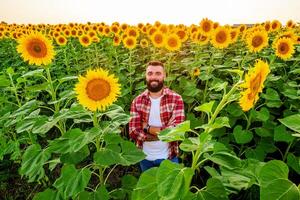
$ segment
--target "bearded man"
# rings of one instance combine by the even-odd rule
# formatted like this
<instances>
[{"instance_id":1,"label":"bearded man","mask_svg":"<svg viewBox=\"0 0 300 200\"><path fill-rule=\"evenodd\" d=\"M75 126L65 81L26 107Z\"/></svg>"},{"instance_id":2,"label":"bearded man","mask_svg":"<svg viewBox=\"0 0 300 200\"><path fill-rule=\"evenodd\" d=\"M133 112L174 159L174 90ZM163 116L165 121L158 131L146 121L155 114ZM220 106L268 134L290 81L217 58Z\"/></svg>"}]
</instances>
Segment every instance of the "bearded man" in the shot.
<instances>
[{"instance_id":1,"label":"bearded man","mask_svg":"<svg viewBox=\"0 0 300 200\"><path fill-rule=\"evenodd\" d=\"M159 140L158 137L159 132L166 128L174 127L178 124L184 121L185 117L184 112L184 104L181 96L165 86L164 87L164 82L166 75L163 63L159 61L152 61L147 64L146 71L146 77L147 89L132 101L130 112L131 116L129 124L129 137L134 140L137 146L142 149L146 156L146 158L140 162L141 171L144 171L152 167L159 166L163 160L168 159L174 162L178 163L178 157L179 151L178 146L178 142L164 142Z\"/></svg>"}]
</instances>

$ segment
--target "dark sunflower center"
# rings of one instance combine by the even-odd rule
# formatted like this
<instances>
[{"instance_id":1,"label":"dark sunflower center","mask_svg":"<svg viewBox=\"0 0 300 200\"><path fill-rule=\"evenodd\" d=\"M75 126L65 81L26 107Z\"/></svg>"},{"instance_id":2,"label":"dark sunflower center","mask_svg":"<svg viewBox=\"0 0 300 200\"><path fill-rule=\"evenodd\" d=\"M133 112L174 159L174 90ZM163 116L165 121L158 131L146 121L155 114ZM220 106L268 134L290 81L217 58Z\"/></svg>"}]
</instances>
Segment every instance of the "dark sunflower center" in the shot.
<instances>
[{"instance_id":1,"label":"dark sunflower center","mask_svg":"<svg viewBox=\"0 0 300 200\"><path fill-rule=\"evenodd\" d=\"M30 55L37 58L42 58L46 56L47 54L47 48L46 44L42 41L38 39L34 39L28 43L27 49Z\"/></svg>"},{"instance_id":2,"label":"dark sunflower center","mask_svg":"<svg viewBox=\"0 0 300 200\"><path fill-rule=\"evenodd\" d=\"M177 45L177 40L174 38L170 38L168 41L168 45L171 47L176 47Z\"/></svg>"},{"instance_id":3,"label":"dark sunflower center","mask_svg":"<svg viewBox=\"0 0 300 200\"><path fill-rule=\"evenodd\" d=\"M221 31L217 33L216 37L216 41L219 43L224 43L226 40L227 39L226 34L224 31Z\"/></svg>"},{"instance_id":4,"label":"dark sunflower center","mask_svg":"<svg viewBox=\"0 0 300 200\"><path fill-rule=\"evenodd\" d=\"M284 54L288 53L289 49L289 45L286 43L280 43L279 46L278 51L279 49L280 54Z\"/></svg>"},{"instance_id":5,"label":"dark sunflower center","mask_svg":"<svg viewBox=\"0 0 300 200\"><path fill-rule=\"evenodd\" d=\"M258 74L257 74L255 78L251 81L250 85L251 89L251 94L252 92L254 96L257 94L258 90L259 89L261 84L261 80L262 78L260 73Z\"/></svg>"},{"instance_id":6,"label":"dark sunflower center","mask_svg":"<svg viewBox=\"0 0 300 200\"><path fill-rule=\"evenodd\" d=\"M90 81L89 81L86 88L86 92L89 98L95 101L99 101L109 96L111 90L110 85L108 82L102 79L94 79Z\"/></svg>"},{"instance_id":7,"label":"dark sunflower center","mask_svg":"<svg viewBox=\"0 0 300 200\"><path fill-rule=\"evenodd\" d=\"M263 42L263 38L260 36L254 36L252 40L252 46L255 47L255 48L260 46L260 44L261 46Z\"/></svg>"},{"instance_id":8,"label":"dark sunflower center","mask_svg":"<svg viewBox=\"0 0 300 200\"><path fill-rule=\"evenodd\" d=\"M161 35L156 35L155 38L155 42L159 44L160 43L162 43L162 39L163 40Z\"/></svg>"}]
</instances>

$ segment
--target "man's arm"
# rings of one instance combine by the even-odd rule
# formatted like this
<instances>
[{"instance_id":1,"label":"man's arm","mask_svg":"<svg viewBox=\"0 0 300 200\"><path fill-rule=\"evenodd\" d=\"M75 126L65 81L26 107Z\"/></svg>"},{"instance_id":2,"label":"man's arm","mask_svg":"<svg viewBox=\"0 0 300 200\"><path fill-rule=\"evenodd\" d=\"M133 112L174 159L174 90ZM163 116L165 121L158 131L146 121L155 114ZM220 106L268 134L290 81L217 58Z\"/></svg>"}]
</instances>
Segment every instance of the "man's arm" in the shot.
<instances>
[{"instance_id":1,"label":"man's arm","mask_svg":"<svg viewBox=\"0 0 300 200\"><path fill-rule=\"evenodd\" d=\"M157 135L160 131L166 128L169 128L174 127L179 124L181 123L185 120L184 109L184 103L181 97L180 96L176 102L176 106L170 119L167 125L163 127L157 127L151 126L149 129L149 133L153 135Z\"/></svg>"},{"instance_id":2,"label":"man's arm","mask_svg":"<svg viewBox=\"0 0 300 200\"><path fill-rule=\"evenodd\" d=\"M139 145L140 145L146 140L147 136L143 131L142 122L141 116L136 107L136 99L132 102L131 106L130 113L131 116L129 124L129 134L130 138L131 138Z\"/></svg>"}]
</instances>

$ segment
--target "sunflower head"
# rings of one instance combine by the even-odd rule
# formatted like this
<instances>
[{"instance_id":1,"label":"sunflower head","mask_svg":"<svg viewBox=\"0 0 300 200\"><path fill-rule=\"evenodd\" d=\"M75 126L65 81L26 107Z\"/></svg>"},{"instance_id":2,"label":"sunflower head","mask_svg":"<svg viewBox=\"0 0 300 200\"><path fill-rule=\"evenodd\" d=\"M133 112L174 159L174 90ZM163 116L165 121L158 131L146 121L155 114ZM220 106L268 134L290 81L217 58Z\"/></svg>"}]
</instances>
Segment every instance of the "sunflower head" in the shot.
<instances>
[{"instance_id":1,"label":"sunflower head","mask_svg":"<svg viewBox=\"0 0 300 200\"><path fill-rule=\"evenodd\" d=\"M165 48L169 50L170 51L175 51L180 49L181 45L181 41L177 34L174 33L172 34L167 35L165 44Z\"/></svg>"},{"instance_id":2,"label":"sunflower head","mask_svg":"<svg viewBox=\"0 0 300 200\"><path fill-rule=\"evenodd\" d=\"M200 31L201 31L203 35L210 35L210 34L213 30L214 29L213 26L213 24L214 26L213 21L210 20L206 18L204 19L202 19L200 23Z\"/></svg>"},{"instance_id":3,"label":"sunflower head","mask_svg":"<svg viewBox=\"0 0 300 200\"><path fill-rule=\"evenodd\" d=\"M294 48L294 43L293 39L285 37L281 38L280 38L274 41L273 47L275 50L275 55L284 60L286 60L292 57L295 51Z\"/></svg>"},{"instance_id":4,"label":"sunflower head","mask_svg":"<svg viewBox=\"0 0 300 200\"><path fill-rule=\"evenodd\" d=\"M152 42L155 47L160 48L164 46L165 44L166 37L165 36L161 31L156 31L156 32L152 34L151 39Z\"/></svg>"},{"instance_id":5,"label":"sunflower head","mask_svg":"<svg viewBox=\"0 0 300 200\"><path fill-rule=\"evenodd\" d=\"M228 47L231 41L230 30L228 28L224 27L219 27L213 31L211 38L211 41L214 47L222 49Z\"/></svg>"},{"instance_id":6,"label":"sunflower head","mask_svg":"<svg viewBox=\"0 0 300 200\"><path fill-rule=\"evenodd\" d=\"M248 35L246 42L249 50L251 51L249 52L258 52L262 50L262 49L268 45L268 33L264 30L256 30Z\"/></svg>"},{"instance_id":7,"label":"sunflower head","mask_svg":"<svg viewBox=\"0 0 300 200\"><path fill-rule=\"evenodd\" d=\"M244 83L240 85L240 87L245 89L241 92L241 97L239 101L239 103L243 111L247 111L251 109L257 101L259 98L259 93L262 92L264 85L263 85L266 79L268 74L270 73L270 69L268 63L264 62L261 60L257 60L255 64L254 68L251 69L245 77L245 79Z\"/></svg>"},{"instance_id":8,"label":"sunflower head","mask_svg":"<svg viewBox=\"0 0 300 200\"><path fill-rule=\"evenodd\" d=\"M128 48L126 49L131 49L135 48L137 43L137 39L136 38L131 36L128 36L123 39L123 43L124 47Z\"/></svg>"},{"instance_id":9,"label":"sunflower head","mask_svg":"<svg viewBox=\"0 0 300 200\"><path fill-rule=\"evenodd\" d=\"M196 68L194 68L192 74L194 77L201 75L200 74L200 68L198 67Z\"/></svg>"},{"instance_id":10,"label":"sunflower head","mask_svg":"<svg viewBox=\"0 0 300 200\"><path fill-rule=\"evenodd\" d=\"M47 65L51 63L55 53L54 52L53 47L51 42L47 37L42 34L38 32L34 33L34 32L28 35L25 35L18 40L18 42L17 51L20 53L24 60L29 62L29 64L34 64L39 66L42 65Z\"/></svg>"},{"instance_id":11,"label":"sunflower head","mask_svg":"<svg viewBox=\"0 0 300 200\"><path fill-rule=\"evenodd\" d=\"M286 27L290 29L294 28L296 24L292 21L294 20L288 20L286 24Z\"/></svg>"},{"instance_id":12,"label":"sunflower head","mask_svg":"<svg viewBox=\"0 0 300 200\"><path fill-rule=\"evenodd\" d=\"M271 24L271 29L272 31L276 31L280 29L281 27L281 23L277 20L273 20Z\"/></svg>"},{"instance_id":13,"label":"sunflower head","mask_svg":"<svg viewBox=\"0 0 300 200\"><path fill-rule=\"evenodd\" d=\"M83 36L82 34L79 38L79 40L80 44L84 47L88 47L92 42L92 38L88 37L90 36L85 34Z\"/></svg>"},{"instance_id":14,"label":"sunflower head","mask_svg":"<svg viewBox=\"0 0 300 200\"><path fill-rule=\"evenodd\" d=\"M185 42L188 38L188 33L185 29L181 28L180 28L175 31L178 36L182 42Z\"/></svg>"},{"instance_id":15,"label":"sunflower head","mask_svg":"<svg viewBox=\"0 0 300 200\"><path fill-rule=\"evenodd\" d=\"M115 35L113 39L113 45L115 46L119 46L121 42L121 40L120 36L116 35Z\"/></svg>"},{"instance_id":16,"label":"sunflower head","mask_svg":"<svg viewBox=\"0 0 300 200\"><path fill-rule=\"evenodd\" d=\"M57 44L61 46L65 46L67 44L67 40L66 37L65 37L61 35L57 37L56 36L55 40Z\"/></svg>"},{"instance_id":17,"label":"sunflower head","mask_svg":"<svg viewBox=\"0 0 300 200\"><path fill-rule=\"evenodd\" d=\"M120 85L117 78L113 75L109 75L108 71L107 71L101 68L94 70L88 70L86 76L79 76L79 82L75 86L75 91L77 95L77 98L80 104L92 111L100 110L101 111L105 110L109 106L115 102L120 94Z\"/></svg>"},{"instance_id":18,"label":"sunflower head","mask_svg":"<svg viewBox=\"0 0 300 200\"><path fill-rule=\"evenodd\" d=\"M149 46L149 43L147 39L143 38L142 40L141 38L140 45L142 48L145 48Z\"/></svg>"}]
</instances>

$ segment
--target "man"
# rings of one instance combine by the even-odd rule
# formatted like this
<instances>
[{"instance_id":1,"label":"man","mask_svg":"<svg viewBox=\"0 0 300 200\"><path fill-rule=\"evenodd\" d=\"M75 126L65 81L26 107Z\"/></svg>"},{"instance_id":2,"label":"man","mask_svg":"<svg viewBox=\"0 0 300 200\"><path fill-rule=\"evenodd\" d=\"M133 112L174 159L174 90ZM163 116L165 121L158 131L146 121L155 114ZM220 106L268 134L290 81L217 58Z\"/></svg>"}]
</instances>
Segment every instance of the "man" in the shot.
<instances>
[{"instance_id":1,"label":"man","mask_svg":"<svg viewBox=\"0 0 300 200\"><path fill-rule=\"evenodd\" d=\"M140 162L141 170L144 171L152 167L159 166L163 160L167 159L178 163L178 142L172 142L168 143L160 141L157 136L161 130L171 127L175 127L179 123L183 122L185 118L184 113L184 104L181 96L168 88L164 86L164 80L166 76L163 63L156 61L152 61L147 64L146 73L147 90L135 98L132 103L130 112L131 116L129 124L129 135L136 143L138 147L142 149L146 156L144 160Z\"/></svg>"}]
</instances>

